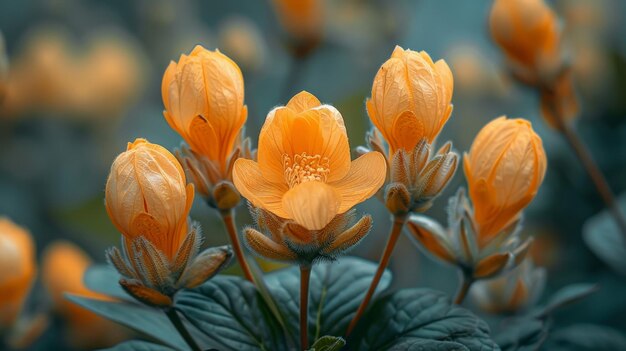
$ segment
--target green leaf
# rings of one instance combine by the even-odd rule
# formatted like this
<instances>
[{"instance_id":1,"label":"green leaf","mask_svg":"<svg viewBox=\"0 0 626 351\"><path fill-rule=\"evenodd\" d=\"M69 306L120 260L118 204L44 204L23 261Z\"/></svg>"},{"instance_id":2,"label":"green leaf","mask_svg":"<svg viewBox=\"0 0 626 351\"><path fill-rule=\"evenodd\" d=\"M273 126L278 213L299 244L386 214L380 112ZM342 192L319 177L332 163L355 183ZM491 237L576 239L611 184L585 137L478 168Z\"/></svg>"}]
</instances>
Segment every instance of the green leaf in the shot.
<instances>
[{"instance_id":1,"label":"green leaf","mask_svg":"<svg viewBox=\"0 0 626 351\"><path fill-rule=\"evenodd\" d=\"M553 332L543 349L553 351L607 351L626 350L626 337L618 331L609 327L597 325L585 324L578 324Z\"/></svg>"},{"instance_id":2,"label":"green leaf","mask_svg":"<svg viewBox=\"0 0 626 351\"><path fill-rule=\"evenodd\" d=\"M618 227L612 215L606 210L603 211L587 220L583 228L583 237L587 245L595 255L596 255L614 270L622 275L626 275L626 239L621 231ZM622 195L617 201L622 213L626 216L626 195Z\"/></svg>"},{"instance_id":3,"label":"green leaf","mask_svg":"<svg viewBox=\"0 0 626 351\"><path fill-rule=\"evenodd\" d=\"M521 317L506 321L504 329L494 336L494 340L500 347L502 351L530 351L537 350L544 342L548 335L548 324L545 320Z\"/></svg>"},{"instance_id":4,"label":"green leaf","mask_svg":"<svg viewBox=\"0 0 626 351\"><path fill-rule=\"evenodd\" d=\"M123 342L113 347L106 349L106 351L171 351L175 349L162 345L140 340L131 340L129 341Z\"/></svg>"},{"instance_id":5,"label":"green leaf","mask_svg":"<svg viewBox=\"0 0 626 351\"><path fill-rule=\"evenodd\" d=\"M287 349L280 327L275 319L257 292L253 284L238 277L230 276L218 276L194 289L182 291L175 296L175 307L184 314L186 318L214 342L217 349L239 350L283 350Z\"/></svg>"},{"instance_id":6,"label":"green leaf","mask_svg":"<svg viewBox=\"0 0 626 351\"><path fill-rule=\"evenodd\" d=\"M92 265L86 272L84 278L85 286L91 290L113 297L125 300L133 300L131 296L127 294L119 284L120 274L112 267L108 265Z\"/></svg>"},{"instance_id":7,"label":"green leaf","mask_svg":"<svg viewBox=\"0 0 626 351\"><path fill-rule=\"evenodd\" d=\"M577 302L595 292L598 290L598 286L594 284L582 283L578 284L572 284L562 288L553 294L546 306L542 308L538 316L545 316L564 306Z\"/></svg>"},{"instance_id":8,"label":"green leaf","mask_svg":"<svg viewBox=\"0 0 626 351\"><path fill-rule=\"evenodd\" d=\"M452 304L449 298L443 293L427 289L403 289L389 296L379 300L363 318L369 324L359 327L355 336L347 341L354 350L481 350L497 350L498 346L489 338L489 328L486 323L464 308Z\"/></svg>"},{"instance_id":9,"label":"green leaf","mask_svg":"<svg viewBox=\"0 0 626 351\"><path fill-rule=\"evenodd\" d=\"M340 337L330 336L323 336L317 340L311 347L308 351L339 351L346 343L344 339Z\"/></svg>"},{"instance_id":10,"label":"green leaf","mask_svg":"<svg viewBox=\"0 0 626 351\"><path fill-rule=\"evenodd\" d=\"M344 257L334 262L317 264L313 266L311 273L309 296L309 313L308 317L309 333L309 343L325 335L344 335L349 324L365 295L377 268L377 265L369 261L353 257ZM299 267L291 267L266 275L266 282L285 320L292 340L297 340L299 333L299 305L300 276ZM387 288L391 282L391 273L386 271L381 278L376 294Z\"/></svg>"},{"instance_id":11,"label":"green leaf","mask_svg":"<svg viewBox=\"0 0 626 351\"><path fill-rule=\"evenodd\" d=\"M127 301L106 301L72 295L66 295L69 300L102 316L145 335L153 338L163 344L179 350L185 350L188 346L162 311L142 305L138 303ZM202 345L207 343L207 338L196 330L192 328L187 323L188 329L196 341Z\"/></svg>"}]
</instances>

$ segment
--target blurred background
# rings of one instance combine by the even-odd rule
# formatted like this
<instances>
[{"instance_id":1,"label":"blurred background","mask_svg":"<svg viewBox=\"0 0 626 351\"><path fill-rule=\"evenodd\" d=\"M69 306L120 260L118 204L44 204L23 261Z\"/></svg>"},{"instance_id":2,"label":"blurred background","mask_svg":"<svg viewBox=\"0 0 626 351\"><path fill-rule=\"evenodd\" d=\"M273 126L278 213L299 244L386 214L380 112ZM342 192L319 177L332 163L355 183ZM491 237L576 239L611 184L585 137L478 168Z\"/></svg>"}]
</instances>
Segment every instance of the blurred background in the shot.
<instances>
[{"instance_id":1,"label":"blurred background","mask_svg":"<svg viewBox=\"0 0 626 351\"><path fill-rule=\"evenodd\" d=\"M50 243L63 238L83 249L96 262L104 262L104 248L119 244L119 235L108 219L104 205L104 187L112 159L126 148L126 143L140 136L171 149L180 145L182 139L168 126L162 114L161 77L168 63L199 44L209 49L218 48L237 62L243 71L249 116L246 131L255 144L266 114L272 107L285 104L294 93L305 89L338 108L346 122L352 149L364 143L364 134L370 127L364 104L379 66L389 57L395 45L428 52L434 60L444 58L454 72L454 111L438 141L452 140L458 153L466 151L481 126L499 115L528 118L543 139L549 162L546 180L526 213L524 230L536 237L532 254L537 265L547 268L548 281L544 297L562 286L577 282L597 282L601 291L557 316L563 324L584 322L604 324L626 332L626 278L612 270L585 245L582 233L585 221L603 209L603 203L564 140L541 119L535 92L516 83L506 72L501 52L494 45L486 28L491 1L423 0L319 0L319 16L304 33L295 33L290 23L279 17L271 1L172 1L168 0L106 1L43 0L0 2L0 214L29 230L35 239L38 262ZM577 93L583 107L576 126L616 193L626 191L626 4L619 0L561 0L549 2L563 22L567 53L574 70ZM454 293L457 283L456 271L427 258L403 236L389 265L395 276L393 288L423 286ZM387 237L389 218L383 205L373 198L358 209L373 214L376 228L352 254L377 261ZM221 245L229 242L218 216L198 197L190 216L201 223L208 245ZM61 316L53 321L32 348L43 349L52 344L87 349L95 345L75 341ZM427 214L445 224L447 199L465 182L460 168L451 184ZM39 309L52 303L44 290L34 288L29 309ZM238 209L238 226L252 223L244 205ZM96 346L102 346L124 337L122 332ZM307 39L294 45L293 35ZM239 274L237 266L226 273ZM268 270L277 266L263 263Z\"/></svg>"}]
</instances>

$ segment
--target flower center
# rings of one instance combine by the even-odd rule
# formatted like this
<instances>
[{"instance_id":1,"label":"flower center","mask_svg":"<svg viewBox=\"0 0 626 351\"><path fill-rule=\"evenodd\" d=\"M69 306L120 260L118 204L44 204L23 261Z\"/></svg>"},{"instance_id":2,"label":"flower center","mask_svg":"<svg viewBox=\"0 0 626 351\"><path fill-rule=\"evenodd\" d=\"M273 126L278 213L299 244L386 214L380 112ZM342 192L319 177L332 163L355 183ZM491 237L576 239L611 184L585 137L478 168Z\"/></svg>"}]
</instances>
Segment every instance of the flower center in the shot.
<instances>
[{"instance_id":1,"label":"flower center","mask_svg":"<svg viewBox=\"0 0 626 351\"><path fill-rule=\"evenodd\" d=\"M329 161L328 157L323 157L319 155L309 155L305 152L294 155L293 158L286 154L283 155L283 161L285 181L286 181L290 188L302 183L310 181L320 181L325 182L330 172L329 165Z\"/></svg>"}]
</instances>

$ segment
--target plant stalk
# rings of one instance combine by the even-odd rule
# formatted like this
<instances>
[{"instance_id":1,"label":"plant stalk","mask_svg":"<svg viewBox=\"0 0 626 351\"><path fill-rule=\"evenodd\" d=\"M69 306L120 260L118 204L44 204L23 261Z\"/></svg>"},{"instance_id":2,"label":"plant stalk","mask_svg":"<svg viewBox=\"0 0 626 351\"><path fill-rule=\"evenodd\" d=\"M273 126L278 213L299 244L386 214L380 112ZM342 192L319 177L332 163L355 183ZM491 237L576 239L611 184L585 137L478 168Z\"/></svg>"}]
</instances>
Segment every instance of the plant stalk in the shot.
<instances>
[{"instance_id":1,"label":"plant stalk","mask_svg":"<svg viewBox=\"0 0 626 351\"><path fill-rule=\"evenodd\" d=\"M602 199L615 221L622 234L626 237L626 220L621 212L614 195L604 175L595 162L590 152L573 127L564 120L561 108L554 103L548 105L555 117L558 131L562 134L577 157L595 186L596 190ZM552 89L544 89L549 94L554 94ZM553 102L557 99L551 99Z\"/></svg>"},{"instance_id":2,"label":"plant stalk","mask_svg":"<svg viewBox=\"0 0 626 351\"><path fill-rule=\"evenodd\" d=\"M188 345L192 351L200 351L202 350L197 344L189 332L184 325L174 307L171 307L164 310L165 314Z\"/></svg>"},{"instance_id":3,"label":"plant stalk","mask_svg":"<svg viewBox=\"0 0 626 351\"><path fill-rule=\"evenodd\" d=\"M300 338L301 350L305 350L308 349L308 311L309 289L309 283L310 279L311 267L307 265L300 265L300 272L301 278L300 283Z\"/></svg>"},{"instance_id":4,"label":"plant stalk","mask_svg":"<svg viewBox=\"0 0 626 351\"><path fill-rule=\"evenodd\" d=\"M234 219L234 212L232 209L227 211L220 211L222 219L226 228L236 256L239 263L246 279L254 283L254 279L247 262L238 236L236 227Z\"/></svg>"},{"instance_id":5,"label":"plant stalk","mask_svg":"<svg viewBox=\"0 0 626 351\"><path fill-rule=\"evenodd\" d=\"M387 242L379 263L377 270L365 296L359 307L346 332L346 339L356 326L366 309L372 297L389 262L391 256L404 225L406 223L407 215L393 215L393 222Z\"/></svg>"},{"instance_id":6,"label":"plant stalk","mask_svg":"<svg viewBox=\"0 0 626 351\"><path fill-rule=\"evenodd\" d=\"M454 303L458 305L462 304L462 303L465 299L474 281L473 279L466 274L462 274L460 275L461 279L461 284L455 298Z\"/></svg>"}]
</instances>

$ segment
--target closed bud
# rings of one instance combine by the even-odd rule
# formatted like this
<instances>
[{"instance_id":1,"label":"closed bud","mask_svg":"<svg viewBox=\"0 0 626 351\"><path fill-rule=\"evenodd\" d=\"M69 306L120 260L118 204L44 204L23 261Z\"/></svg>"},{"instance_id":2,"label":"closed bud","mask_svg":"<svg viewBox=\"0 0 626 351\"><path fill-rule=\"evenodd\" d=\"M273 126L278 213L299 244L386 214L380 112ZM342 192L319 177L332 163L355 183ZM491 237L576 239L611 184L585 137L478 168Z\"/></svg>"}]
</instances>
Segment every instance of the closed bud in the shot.
<instances>
[{"instance_id":1,"label":"closed bud","mask_svg":"<svg viewBox=\"0 0 626 351\"><path fill-rule=\"evenodd\" d=\"M514 314L525 310L533 306L540 297L544 289L546 278L546 273L544 269L535 267L530 259L526 259L520 266L504 275L495 279L481 281L476 283L470 293L471 296L480 308L486 312L498 314Z\"/></svg>"},{"instance_id":2,"label":"closed bud","mask_svg":"<svg viewBox=\"0 0 626 351\"><path fill-rule=\"evenodd\" d=\"M522 211L534 198L544 178L547 166L547 162L541 139L533 130L530 122L523 119L508 119L504 117L500 117L487 124L477 135L471 147L469 154L465 154L464 169L469 189L469 193L474 209L473 219L477 227L478 242L481 247L486 245L503 230L508 227L518 219Z\"/></svg>"},{"instance_id":3,"label":"closed bud","mask_svg":"<svg viewBox=\"0 0 626 351\"><path fill-rule=\"evenodd\" d=\"M385 198L385 204L390 213L397 216L400 215L406 215L411 209L411 195L405 185L401 183L391 183L386 187Z\"/></svg>"},{"instance_id":4,"label":"closed bud","mask_svg":"<svg viewBox=\"0 0 626 351\"><path fill-rule=\"evenodd\" d=\"M117 157L112 166L106 189L106 207L111 219L123 236L121 252L116 247L107 251L107 258L123 277L119 282L126 291L140 301L153 306L164 307L170 305L174 294L180 289L197 285L209 278L218 270L227 265L232 255L229 248L223 248L224 255L211 256L214 261L206 262L206 252L198 255L201 242L198 225L189 225L188 215L194 196L193 185L186 185L185 173L175 157L161 146L149 143L145 140L139 139L128 146L128 150Z\"/></svg>"},{"instance_id":5,"label":"closed bud","mask_svg":"<svg viewBox=\"0 0 626 351\"><path fill-rule=\"evenodd\" d=\"M319 43L322 37L323 31L323 2L318 0L272 0L277 17L280 23L284 29L289 35L294 44L293 49L296 56L301 57L305 56L311 52Z\"/></svg>"},{"instance_id":6,"label":"closed bud","mask_svg":"<svg viewBox=\"0 0 626 351\"><path fill-rule=\"evenodd\" d=\"M490 28L493 39L502 49L513 66L513 70L521 70L525 73L531 74L535 80L545 74L552 74L557 67L560 53L560 31L556 16L543 0L496 0L493 5L489 20Z\"/></svg>"},{"instance_id":7,"label":"closed bud","mask_svg":"<svg viewBox=\"0 0 626 351\"><path fill-rule=\"evenodd\" d=\"M31 235L28 231L12 222L8 218L0 217L0 331L4 331L15 323L27 298L36 274L35 249Z\"/></svg>"},{"instance_id":8,"label":"closed bud","mask_svg":"<svg viewBox=\"0 0 626 351\"><path fill-rule=\"evenodd\" d=\"M228 167L228 161L238 142L241 130L247 118L247 108L244 104L244 83L242 74L236 63L218 51L209 51L197 45L189 55L181 55L179 62L171 62L164 74L162 84L162 96L165 107L164 116L168 123L189 145L193 151L215 162L222 178L227 180L231 174L226 174Z\"/></svg>"},{"instance_id":9,"label":"closed bud","mask_svg":"<svg viewBox=\"0 0 626 351\"><path fill-rule=\"evenodd\" d=\"M453 79L451 71L445 61L441 60L434 62L426 52L417 52L403 49L397 45L392 54L391 58L384 63L377 73L372 86L371 97L367 102L367 110L370 118L375 127L379 130L389 145L389 154L391 158L397 149L403 149L408 152L414 149L421 139L426 138L428 143L432 143L440 132L450 116L452 111L451 101L453 90Z\"/></svg>"},{"instance_id":10,"label":"closed bud","mask_svg":"<svg viewBox=\"0 0 626 351\"><path fill-rule=\"evenodd\" d=\"M188 233L188 215L194 196L192 185L187 185L184 171L175 157L165 148L142 139L138 139L134 142L128 144L127 150L118 156L113 163L107 182L105 203L110 219L129 243L139 237L143 237L150 242L169 259L173 258Z\"/></svg>"},{"instance_id":11,"label":"closed bud","mask_svg":"<svg viewBox=\"0 0 626 351\"><path fill-rule=\"evenodd\" d=\"M235 188L232 182L226 181L222 181L215 186L213 190L213 198L215 201L215 205L218 209L223 210L227 210L231 209L235 207L239 204L241 197L237 190Z\"/></svg>"}]
</instances>

